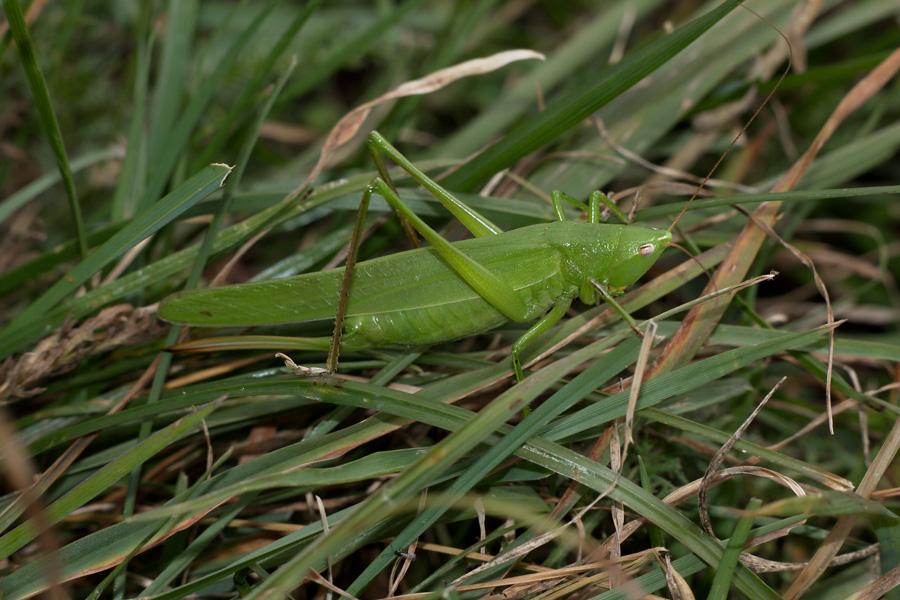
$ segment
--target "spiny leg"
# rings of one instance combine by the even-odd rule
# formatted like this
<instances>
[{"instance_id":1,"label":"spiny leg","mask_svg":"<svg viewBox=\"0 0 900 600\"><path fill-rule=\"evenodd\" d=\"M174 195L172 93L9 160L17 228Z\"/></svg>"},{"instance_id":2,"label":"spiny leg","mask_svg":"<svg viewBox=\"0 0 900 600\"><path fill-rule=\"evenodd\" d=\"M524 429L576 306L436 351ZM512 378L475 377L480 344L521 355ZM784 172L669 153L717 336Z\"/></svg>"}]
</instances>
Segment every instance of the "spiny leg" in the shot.
<instances>
[{"instance_id":1,"label":"spiny leg","mask_svg":"<svg viewBox=\"0 0 900 600\"><path fill-rule=\"evenodd\" d=\"M591 223L600 223L600 211L599 206L601 203L621 220L623 224L629 225L630 221L623 211L609 198L603 192L596 191L591 194L590 201Z\"/></svg>"},{"instance_id":2,"label":"spiny leg","mask_svg":"<svg viewBox=\"0 0 900 600\"><path fill-rule=\"evenodd\" d=\"M599 281L591 280L592 285L606 302L611 305L614 309L639 337L643 339L643 333L638 327L636 322L626 310L613 298L611 294Z\"/></svg>"},{"instance_id":3,"label":"spiny leg","mask_svg":"<svg viewBox=\"0 0 900 600\"><path fill-rule=\"evenodd\" d=\"M551 201L557 221L568 221L563 203L566 202L575 207L583 211L587 212L588 208L585 204L573 197L559 190L553 190L551 193Z\"/></svg>"},{"instance_id":4,"label":"spiny leg","mask_svg":"<svg viewBox=\"0 0 900 600\"><path fill-rule=\"evenodd\" d=\"M484 217L458 200L419 170L377 132L372 132L367 142L380 179L367 186L360 203L343 278L333 334L325 369L326 374L334 373L338 365L340 346L350 289L366 215L371 194L376 187L395 209L408 238L414 247L421 247L415 233L416 228L466 280L481 293L479 286L468 278L484 279L480 287L493 286L495 290L493 295L489 290L487 299L493 304L499 303L507 309L500 311L509 316L524 316L525 308L524 304L510 287L511 295L501 288L506 284L473 260L454 248L423 222L401 201L381 155L382 151L429 191L475 235L488 235L502 232L499 228ZM288 357L283 356L289 367L295 372L306 367L297 367ZM459 270L474 267L474 271L467 275ZM442 244L433 238L445 243L441 250ZM478 273L479 266L483 273Z\"/></svg>"},{"instance_id":5,"label":"spiny leg","mask_svg":"<svg viewBox=\"0 0 900 600\"><path fill-rule=\"evenodd\" d=\"M526 345L548 330L562 318L571 305L573 298L563 296L553 306L550 311L517 340L513 346L511 352L513 365L517 381L522 381L524 376L519 355Z\"/></svg>"},{"instance_id":6,"label":"spiny leg","mask_svg":"<svg viewBox=\"0 0 900 600\"><path fill-rule=\"evenodd\" d=\"M397 194L397 190L386 166L378 146L373 143L370 135L367 144L378 174L381 179ZM398 217L406 235L414 248L420 248L421 244L411 224L404 215L398 213Z\"/></svg>"},{"instance_id":7,"label":"spiny leg","mask_svg":"<svg viewBox=\"0 0 900 600\"><path fill-rule=\"evenodd\" d=\"M619 217L624 224L629 224L627 217L615 204L613 201L600 191L595 191L591 193L589 204L587 205L580 201L559 190L554 190L551 194L551 199L557 220L566 222L567 218L564 209L563 202L566 202L587 213L589 222L593 224L599 224L601 221L601 204Z\"/></svg>"},{"instance_id":8,"label":"spiny leg","mask_svg":"<svg viewBox=\"0 0 900 600\"><path fill-rule=\"evenodd\" d=\"M367 143L373 156L379 155L375 160L376 167L382 179L396 192L379 153L383 153L409 174L412 178L426 189L474 235L478 237L500 233L503 231L488 219L456 198L445 189L420 170L395 148L382 136L376 130L369 134Z\"/></svg>"},{"instance_id":9,"label":"spiny leg","mask_svg":"<svg viewBox=\"0 0 900 600\"><path fill-rule=\"evenodd\" d=\"M520 322L526 320L527 307L524 301L512 287L488 269L455 247L429 226L404 203L383 180L377 179L370 185L381 195L400 213L404 215L421 235L431 244L444 260L481 296L509 320Z\"/></svg>"},{"instance_id":10,"label":"spiny leg","mask_svg":"<svg viewBox=\"0 0 900 600\"><path fill-rule=\"evenodd\" d=\"M343 327L353 274L357 260L362 233L365 225L365 219L373 187L369 184L364 191L357 214L356 220L343 276L334 329L325 369L328 374L333 374L336 370L339 356L341 339L343 332Z\"/></svg>"},{"instance_id":11,"label":"spiny leg","mask_svg":"<svg viewBox=\"0 0 900 600\"><path fill-rule=\"evenodd\" d=\"M601 196L608 199L605 195L598 191L591 194L589 206L589 222L593 224L600 224L601 220L601 212L600 208L601 200Z\"/></svg>"},{"instance_id":12,"label":"spiny leg","mask_svg":"<svg viewBox=\"0 0 900 600\"><path fill-rule=\"evenodd\" d=\"M551 201L557 221L568 221L563 204L564 199L575 200L568 197L568 196L559 190L553 190L551 193Z\"/></svg>"}]
</instances>

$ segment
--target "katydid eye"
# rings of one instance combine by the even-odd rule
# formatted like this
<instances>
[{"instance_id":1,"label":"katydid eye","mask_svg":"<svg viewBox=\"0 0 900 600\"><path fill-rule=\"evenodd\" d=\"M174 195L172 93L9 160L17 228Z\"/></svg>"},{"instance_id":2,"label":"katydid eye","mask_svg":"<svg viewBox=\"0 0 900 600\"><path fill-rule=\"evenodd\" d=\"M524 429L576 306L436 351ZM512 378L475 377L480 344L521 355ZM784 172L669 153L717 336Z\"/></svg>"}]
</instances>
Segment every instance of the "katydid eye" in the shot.
<instances>
[{"instance_id":1,"label":"katydid eye","mask_svg":"<svg viewBox=\"0 0 900 600\"><path fill-rule=\"evenodd\" d=\"M653 245L648 243L640 246L639 249L639 254L645 257L649 257L653 255L655 249Z\"/></svg>"}]
</instances>

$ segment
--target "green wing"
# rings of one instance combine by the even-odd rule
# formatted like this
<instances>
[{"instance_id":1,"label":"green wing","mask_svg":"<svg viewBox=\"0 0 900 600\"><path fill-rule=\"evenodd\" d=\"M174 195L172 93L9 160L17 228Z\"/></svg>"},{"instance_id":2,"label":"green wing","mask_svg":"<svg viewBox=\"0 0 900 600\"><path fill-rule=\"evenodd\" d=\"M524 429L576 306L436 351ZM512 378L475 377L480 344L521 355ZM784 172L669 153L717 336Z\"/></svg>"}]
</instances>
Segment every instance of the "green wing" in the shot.
<instances>
[{"instance_id":1,"label":"green wing","mask_svg":"<svg viewBox=\"0 0 900 600\"><path fill-rule=\"evenodd\" d=\"M282 279L177 293L166 298L160 305L159 317L169 322L197 326L247 326L300 322L335 318L343 273L343 268ZM425 248L398 253L356 264L347 317L404 310L437 304L478 300L479 296L433 249ZM544 242L544 225L535 225L496 235L457 242L457 246L518 289L540 283L559 271L559 254Z\"/></svg>"}]
</instances>

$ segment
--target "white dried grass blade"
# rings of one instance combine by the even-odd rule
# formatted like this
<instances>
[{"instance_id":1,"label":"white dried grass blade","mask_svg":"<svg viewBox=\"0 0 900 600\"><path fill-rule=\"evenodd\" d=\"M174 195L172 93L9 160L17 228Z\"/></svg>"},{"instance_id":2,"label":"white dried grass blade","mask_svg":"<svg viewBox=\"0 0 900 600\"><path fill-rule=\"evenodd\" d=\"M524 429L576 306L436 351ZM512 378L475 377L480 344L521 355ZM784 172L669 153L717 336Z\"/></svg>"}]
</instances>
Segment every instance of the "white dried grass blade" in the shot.
<instances>
[{"instance_id":1,"label":"white dried grass blade","mask_svg":"<svg viewBox=\"0 0 900 600\"><path fill-rule=\"evenodd\" d=\"M524 49L518 49L500 52L490 56L471 60L436 71L422 78L406 82L377 98L363 104L346 114L332 129L325 140L318 162L304 182L291 193L291 197L296 197L318 176L337 148L346 143L356 135L372 109L379 104L409 96L429 94L442 88L462 78L489 73L513 62L535 59L544 60L545 56L535 51Z\"/></svg>"}]
</instances>

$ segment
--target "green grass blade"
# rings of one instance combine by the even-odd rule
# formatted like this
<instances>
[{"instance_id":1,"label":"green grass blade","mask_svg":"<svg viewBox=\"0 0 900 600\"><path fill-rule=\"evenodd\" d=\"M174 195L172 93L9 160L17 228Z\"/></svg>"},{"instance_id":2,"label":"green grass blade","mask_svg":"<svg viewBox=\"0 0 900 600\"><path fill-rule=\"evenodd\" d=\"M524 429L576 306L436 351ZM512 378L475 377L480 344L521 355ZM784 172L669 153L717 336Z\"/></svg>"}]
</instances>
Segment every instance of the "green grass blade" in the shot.
<instances>
[{"instance_id":1,"label":"green grass blade","mask_svg":"<svg viewBox=\"0 0 900 600\"><path fill-rule=\"evenodd\" d=\"M364 31L338 45L336 49L330 52L314 69L310 70L300 79L287 87L281 100L285 103L302 96L313 89L342 66L363 56L370 49L408 14L424 4L424 0L407 0L403 3L385 12Z\"/></svg>"},{"instance_id":2,"label":"green grass blade","mask_svg":"<svg viewBox=\"0 0 900 600\"><path fill-rule=\"evenodd\" d=\"M134 466L145 462L167 446L192 430L198 423L212 412L222 401L216 401L183 418L155 434L142 443L99 470L61 498L52 504L44 511L43 522L51 526L105 490L132 470ZM38 526L32 519L0 538L0 556L6 557L30 542L38 535ZM9 594L14 588L6 587L7 579L0 582L0 593Z\"/></svg>"},{"instance_id":3,"label":"green grass blade","mask_svg":"<svg viewBox=\"0 0 900 600\"><path fill-rule=\"evenodd\" d=\"M49 142L54 154L69 203L81 258L86 259L88 252L86 234L78 198L61 130L50 98L49 91L37 58L35 48L28 30L19 0L4 0L3 4L11 32L18 48L21 60L34 98L36 107Z\"/></svg>"},{"instance_id":4,"label":"green grass blade","mask_svg":"<svg viewBox=\"0 0 900 600\"><path fill-rule=\"evenodd\" d=\"M826 327L820 327L799 333L789 333L752 346L731 350L692 364L644 383L638 403L638 410L652 406L673 395L680 394L733 372L740 367L787 349L798 347L826 334ZM608 398L604 402L590 406L572 415L564 417L541 432L549 440L561 440L625 415L629 393L625 391Z\"/></svg>"},{"instance_id":5,"label":"green grass blade","mask_svg":"<svg viewBox=\"0 0 900 600\"><path fill-rule=\"evenodd\" d=\"M535 87L539 86L545 96L571 79L577 79L581 70L607 54L614 43L623 19L628 15L638 18L658 4L659 0L622 0L615 3L603 3L598 5L599 11L589 24L578 31L543 62L519 79L511 90L505 92L503 102L491 105L436 147L430 154L444 156L466 156L476 151L489 141L502 134L505 129L529 111L533 110Z\"/></svg>"},{"instance_id":6,"label":"green grass blade","mask_svg":"<svg viewBox=\"0 0 900 600\"><path fill-rule=\"evenodd\" d=\"M743 547L749 536L754 520L752 512L761 506L762 501L754 498L747 504L746 513L737 522L731 536L728 540L721 561L715 569L715 575L708 596L708 600L725 600L728 596Z\"/></svg>"},{"instance_id":7,"label":"green grass blade","mask_svg":"<svg viewBox=\"0 0 900 600\"><path fill-rule=\"evenodd\" d=\"M289 44L297 35L318 7L322 4L323 0L310 0L298 13L290 25L276 42L263 60L254 70L250 80L246 83L240 96L231 105L227 113L221 120L221 125L217 127L212 138L206 145L203 152L197 160L200 164L204 164L214 159L221 150L224 143L231 131L232 125L238 123L246 112L255 94L278 60L285 52ZM280 93L275 95L275 99L280 98ZM264 111L268 114L271 108Z\"/></svg>"},{"instance_id":8,"label":"green grass blade","mask_svg":"<svg viewBox=\"0 0 900 600\"><path fill-rule=\"evenodd\" d=\"M137 201L142 195L145 182L142 176L146 173L147 142L144 137L147 98L154 43L150 31L153 3L144 1L136 36L135 77L130 125L128 133L126 152L121 171L111 203L111 222L118 223L134 214ZM157 87L157 101L164 95L163 84ZM185 7L189 7L192 3L184 2ZM154 127L153 132L158 136L159 132ZM167 36L167 47L170 40ZM168 79L161 76L164 81Z\"/></svg>"},{"instance_id":9,"label":"green grass blade","mask_svg":"<svg viewBox=\"0 0 900 600\"><path fill-rule=\"evenodd\" d=\"M120 522L81 538L59 550L55 556L61 569L61 580L66 581L109 568L120 563L136 550L145 549L147 545L183 529L194 522L190 519L174 519L167 522L156 521L148 522ZM9 600L29 597L47 589L46 573L48 557L43 557L28 564L0 582L0 590L9 592L3 597ZM186 490L176 495L166 504L174 504L191 497L194 493L202 492L208 484L207 477L228 458L227 452L210 469ZM209 528L217 529L218 523Z\"/></svg>"},{"instance_id":10,"label":"green grass blade","mask_svg":"<svg viewBox=\"0 0 900 600\"><path fill-rule=\"evenodd\" d=\"M194 41L199 5L199 0L168 0L167 5L168 20L161 46L161 55L158 74L155 82L149 114L148 164L153 165L160 164L166 154L179 156L179 150L171 145L175 126L179 113L183 112L182 102L187 91L188 69ZM158 196L143 199L145 203L154 201ZM138 210L144 209L146 205L138 206Z\"/></svg>"},{"instance_id":11,"label":"green grass blade","mask_svg":"<svg viewBox=\"0 0 900 600\"><path fill-rule=\"evenodd\" d=\"M283 593L293 588L305 578L306 570L314 564L316 557L331 554L346 542L356 537L362 524L400 503L409 500L441 474L448 467L479 444L505 422L513 414L520 410L561 376L578 365L577 360L555 362L499 396L472 418L465 423L376 494L363 501L352 514L342 521L327 535L318 539L285 564L267 580L255 588L248 598L256 598L273 593Z\"/></svg>"},{"instance_id":12,"label":"green grass blade","mask_svg":"<svg viewBox=\"0 0 900 600\"><path fill-rule=\"evenodd\" d=\"M5 221L11 214L60 181L62 176L60 171L44 174L0 202L0 222ZM122 151L118 148L112 147L102 150L87 153L71 162L71 172L75 173L109 160L119 158ZM76 236L76 247L78 242ZM88 245L90 240L88 235Z\"/></svg>"},{"instance_id":13,"label":"green grass blade","mask_svg":"<svg viewBox=\"0 0 900 600\"><path fill-rule=\"evenodd\" d=\"M353 461L330 467L310 467L286 473L269 473L245 479L230 486L222 487L197 498L135 516L136 521L149 521L187 514L198 514L230 499L244 494L286 487L313 488L319 485L339 485L356 481L363 481L369 477L385 477L394 475L406 468L425 452L423 449L404 449L393 451L388 451L371 454Z\"/></svg>"},{"instance_id":14,"label":"green grass blade","mask_svg":"<svg viewBox=\"0 0 900 600\"><path fill-rule=\"evenodd\" d=\"M757 444L742 439L736 442L734 448L749 455L760 457L773 465L786 468L832 487L847 487L848 481L842 478L836 478L833 474L781 453L775 452ZM721 445L728 441L730 434L656 408L649 408L642 410L641 415L649 419L701 437Z\"/></svg>"},{"instance_id":15,"label":"green grass blade","mask_svg":"<svg viewBox=\"0 0 900 600\"><path fill-rule=\"evenodd\" d=\"M128 563L136 555L150 546L151 542L155 539L159 539L168 531L174 530L178 524L174 518L164 521L158 522L155 529L149 532L142 538L136 538L132 541L132 547L125 559L116 566L91 593L86 600L99 600L102 593L109 584L113 582L117 583L124 578ZM226 461L231 452L225 452L219 459L210 465L206 472L192 485L188 489L186 475L178 479L177 496L183 496L190 497L210 476L217 469ZM114 588L113 595L121 595L125 591ZM240 506L242 502L235 503Z\"/></svg>"},{"instance_id":16,"label":"green grass blade","mask_svg":"<svg viewBox=\"0 0 900 600\"><path fill-rule=\"evenodd\" d=\"M879 555L880 559L880 567L882 575L900 566L900 520L896 517L873 516L871 520L877 538L880 545ZM900 590L895 588L885 595L886 600L896 600L900 595Z\"/></svg>"},{"instance_id":17,"label":"green grass blade","mask_svg":"<svg viewBox=\"0 0 900 600\"><path fill-rule=\"evenodd\" d=\"M230 205L235 189L239 186L251 152L256 143L259 131L263 120L268 114L296 65L296 61L292 61L279 80L258 115L254 126L247 137L235 168L233 185L225 191L225 196L214 216L201 245L197 259L186 283L186 289L193 289L199 281L207 258ZM152 405L158 401L168 374L172 359L172 353L162 353L152 383L147 403ZM123 513L124 519L133 515L134 505L132 498L136 498L140 481L141 464L132 472L129 482L128 495ZM165 345L169 346L177 342L181 332L181 327L172 327L166 336ZM144 440L152 430L152 422L146 421L141 424L138 440ZM124 573L117 583L117 587L124 587Z\"/></svg>"},{"instance_id":18,"label":"green grass blade","mask_svg":"<svg viewBox=\"0 0 900 600\"><path fill-rule=\"evenodd\" d=\"M611 352L577 376L561 390L542 403L532 414L479 457L477 461L443 491L440 500L419 513L395 539L394 546L402 548L407 546L441 517L452 504L479 483L504 460L524 444L552 419L568 409L587 395L602 386L636 360L641 341L631 335ZM351 594L358 595L395 559L392 551L386 549L361 573L347 590ZM602 344L583 349L564 359L580 361L579 353L589 357L602 350L609 344L607 339Z\"/></svg>"},{"instance_id":19,"label":"green grass blade","mask_svg":"<svg viewBox=\"0 0 900 600\"><path fill-rule=\"evenodd\" d=\"M696 199L688 208L688 212L733 205L750 206L768 201L787 202L800 202L869 196L870 195L895 195L900 193L900 185L889 185L887 186L878 186L836 189L821 189L773 193L739 194L721 197L701 198ZM687 205L686 201L665 204L643 209L637 211L635 220L649 220L670 215L677 215Z\"/></svg>"},{"instance_id":20,"label":"green grass blade","mask_svg":"<svg viewBox=\"0 0 900 600\"><path fill-rule=\"evenodd\" d=\"M633 486L637 489L617 499L628 502L637 502L641 514L647 514L647 510L660 513L650 518L655 522L665 528L668 524L671 528L666 530L672 532L684 542L693 544L692 550L699 553L706 562L716 562L718 552L716 544L711 545L698 534L695 526L668 507L664 507L661 502L637 486ZM282 573L289 572L296 573L295 567L308 552L304 551L301 555L285 565L254 593L260 593L266 589L281 589L280 586L289 584L298 575L286 575ZM376 393L382 394L383 400L379 400L374 396L376 392L372 389L372 395L367 395L359 399L359 405L370 407L396 414L400 405L395 406L388 401L388 397L400 397L398 393L385 390ZM412 400L408 403L404 403L403 416L425 421L438 426L447 426L446 422L442 424L434 420L434 416L420 403ZM738 580L743 589L755 590L753 597L760 598L771 597L764 586L760 587L761 582L745 570L740 570ZM331 402L338 400L338 395L350 400L349 392L359 384L347 384L340 390L330 390L326 388L316 392L317 397L322 401ZM525 449L519 452L525 452L529 459L536 460L536 455L545 456L537 463L547 466L552 464L563 472L571 474L571 465L562 466L554 460L546 461L546 449L536 448L534 453ZM426 463L427 457L420 461L421 465L417 468L412 468L405 472L398 481L404 484L412 478L424 486L427 480L422 479L423 475L420 471ZM781 340L782 344L790 345L805 343L806 339L812 336L822 335L821 329L799 334L790 334ZM647 382L643 388L651 400L663 395L667 397L674 391L670 381L664 386L657 386L661 389L654 389L650 387L653 382ZM612 480L612 473L603 476L605 482L601 488L600 480L589 477L579 480L601 492ZM762 356L777 352L784 348L773 345L769 345L762 349L757 348L757 353ZM702 384L702 379L694 376L685 376L685 373L679 372L685 381L693 385L698 385ZM568 455L569 451L564 450L550 442L531 442L540 446L552 445L557 456L561 451ZM723 362L730 365L732 369L738 368L739 363L733 355L725 358ZM444 411L447 417L461 410L451 406L436 407ZM478 440L486 440L485 431L481 429L477 429ZM349 528L354 525L350 522L365 515L355 515L355 518L347 522L344 527ZM754 360L759 357L745 353L743 360ZM338 538L331 540L328 544L338 544ZM714 362L721 357L714 357L706 360ZM296 386L303 382L291 382L290 386ZM457 449L454 448L449 456L454 456ZM394 501L399 501L399 497L392 497ZM645 400L642 392L642 405ZM579 461L585 460L577 455ZM428 461L430 467L435 465ZM465 439L471 439L467 435ZM638 493L638 497L633 496ZM657 520L657 515L661 520Z\"/></svg>"},{"instance_id":21,"label":"green grass blade","mask_svg":"<svg viewBox=\"0 0 900 600\"><path fill-rule=\"evenodd\" d=\"M171 176L189 140L191 134L206 110L214 92L220 85L246 45L256 34L260 26L278 3L279 0L271 0L263 6L237 39L230 45L227 52L192 97L190 103L185 107L170 134L165 139L156 159L151 150L150 163L154 168L143 197L142 205L146 206L160 196Z\"/></svg>"},{"instance_id":22,"label":"green grass blade","mask_svg":"<svg viewBox=\"0 0 900 600\"><path fill-rule=\"evenodd\" d=\"M253 503L256 499L256 495L251 493L246 495L228 507L226 511L216 517L213 523L205 528L176 559L168 563L163 571L155 578L151 584L144 589L138 597L149 596L163 592L166 588L171 587L172 582L198 558L206 547L213 543L216 539L238 514Z\"/></svg>"},{"instance_id":23,"label":"green grass blade","mask_svg":"<svg viewBox=\"0 0 900 600\"><path fill-rule=\"evenodd\" d=\"M355 400L359 406L374 408L449 429L456 429L465 422L471 413L456 407L439 404L428 408L432 403L395 391L359 384L350 383L339 389L325 387L292 378L257 381L255 390L249 390L247 382L234 382L230 388L225 386L203 386L204 390L201 395L180 393L173 394L173 398L182 406L200 402L210 396L225 393L231 391L235 394L287 394L291 393L305 395L312 393L321 401L339 403L354 398L354 389L366 390L363 395ZM238 484L247 479L248 474L257 472L260 476L270 473L276 474L291 467L287 464L279 463L278 454L271 454L263 461L256 461L235 470L227 476L218 478L215 487ZM555 459L545 464L538 461L545 466L554 466L571 475L572 469L570 452L548 442L540 442L534 453L528 450L529 445L516 453L535 461L538 455L545 461L547 449L542 447L550 443L555 453L563 452L567 455L558 459L563 463L558 463ZM161 409L165 401L154 406L135 408L121 414L102 418L105 427L111 427L114 419L120 422L131 422L150 411ZM320 437L313 446L318 448L317 452L332 452L327 443L334 435ZM685 535L681 529L683 518L666 512L676 534ZM804 338L822 332L805 332L800 334L790 334L791 341L787 345L804 343ZM631 502L637 502L642 514L646 514L647 503L659 502L654 499L628 497ZM705 560L712 560L715 550L713 546L704 546L707 552ZM659 393L648 387L651 381L644 385L644 392L651 393L654 399ZM434 410L441 410L445 416L436 420ZM492 440L479 431L479 440ZM685 379L699 384L697 378L687 377ZM598 480L590 479L596 487L602 484ZM312 454L302 460L316 460ZM767 349L772 352L778 351L777 347L773 346ZM604 485L612 481L611 473ZM261 462L270 463L267 467L262 467ZM727 360L728 363L736 366L734 360ZM164 408L171 410L175 405L169 405ZM650 496L646 491L641 490L641 494ZM288 457L288 449L285 449L284 456ZM706 361L714 361L719 357L714 357ZM407 397L409 399L396 403ZM301 392L306 388L309 392ZM584 460L581 456L577 460ZM675 512L667 507L668 511ZM376 425L372 423L368 427Z\"/></svg>"},{"instance_id":24,"label":"green grass blade","mask_svg":"<svg viewBox=\"0 0 900 600\"><path fill-rule=\"evenodd\" d=\"M627 505L671 535L709 565L715 568L721 560L723 546L708 536L696 525L681 513L627 479L619 478L617 487L609 494L612 498ZM567 473L575 480L598 492L607 490L616 478L613 471L569 449L539 438L516 454L559 473ZM752 600L779 600L779 596L746 567L738 565L735 585Z\"/></svg>"},{"instance_id":25,"label":"green grass blade","mask_svg":"<svg viewBox=\"0 0 900 600\"><path fill-rule=\"evenodd\" d=\"M4 357L18 350L35 336L46 332L44 314L51 309L114 259L176 218L185 210L198 202L220 187L231 169L228 165L210 165L147 210L118 232L37 299L8 326L0 334L3 341L0 345L0 356Z\"/></svg>"},{"instance_id":26,"label":"green grass blade","mask_svg":"<svg viewBox=\"0 0 900 600\"><path fill-rule=\"evenodd\" d=\"M580 86L536 117L531 118L505 137L463 165L444 180L444 186L452 190L469 191L498 171L511 166L520 159L538 149L579 123L623 92L630 88L677 54L730 12L740 3L736 0L727 0L709 13L645 48L633 53L609 69L605 77L597 81L590 81Z\"/></svg>"}]
</instances>

